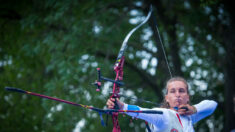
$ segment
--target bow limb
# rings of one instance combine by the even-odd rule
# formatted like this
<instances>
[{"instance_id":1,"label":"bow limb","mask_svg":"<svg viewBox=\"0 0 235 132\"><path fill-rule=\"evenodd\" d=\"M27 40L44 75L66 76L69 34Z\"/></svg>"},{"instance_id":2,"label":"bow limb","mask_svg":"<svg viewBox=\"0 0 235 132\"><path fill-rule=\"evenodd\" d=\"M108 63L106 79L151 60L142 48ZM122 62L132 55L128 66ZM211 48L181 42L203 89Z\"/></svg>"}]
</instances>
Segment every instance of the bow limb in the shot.
<instances>
[{"instance_id":1,"label":"bow limb","mask_svg":"<svg viewBox=\"0 0 235 132\"><path fill-rule=\"evenodd\" d=\"M144 21L130 31L125 38L122 44L122 46L120 50L117 58L116 65L119 65L117 64L121 61L119 61L122 57L123 55L124 57L124 53L127 47L127 43L131 35L138 29L148 21L152 13L152 4L150 7L150 11L149 11L147 16Z\"/></svg>"},{"instance_id":2,"label":"bow limb","mask_svg":"<svg viewBox=\"0 0 235 132\"><path fill-rule=\"evenodd\" d=\"M152 13L152 6L150 6L150 10L147 16L144 21L130 31L125 38L122 44L120 51L119 51L117 59L114 66L114 70L116 73L115 81L118 82L123 80L123 73L124 57L124 53L127 47L127 44L130 37L133 33L148 21ZM116 112L112 113L113 128L113 132L121 132L120 127L118 121L118 112ZM119 98L119 96L120 86L116 83L114 83L113 86L113 91L111 96L109 97L112 98ZM115 103L115 109L120 109L117 106L116 100Z\"/></svg>"}]
</instances>

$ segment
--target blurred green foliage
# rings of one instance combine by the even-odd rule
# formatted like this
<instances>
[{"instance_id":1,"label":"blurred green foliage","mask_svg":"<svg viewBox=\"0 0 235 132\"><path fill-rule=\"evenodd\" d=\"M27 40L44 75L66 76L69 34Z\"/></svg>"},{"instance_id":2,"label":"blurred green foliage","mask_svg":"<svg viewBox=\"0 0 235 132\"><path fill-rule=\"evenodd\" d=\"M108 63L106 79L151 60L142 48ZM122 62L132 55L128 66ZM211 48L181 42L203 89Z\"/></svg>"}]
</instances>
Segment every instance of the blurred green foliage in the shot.
<instances>
[{"instance_id":1,"label":"blurred green foliage","mask_svg":"<svg viewBox=\"0 0 235 132\"><path fill-rule=\"evenodd\" d=\"M21 1L13 1L3 2L0 6L0 90L0 131L8 132L13 131L73 131L76 127L77 123L81 121L86 122L80 128L82 132L99 131L112 131L111 117L109 120L108 127L101 127L99 114L88 110L40 98L15 93L11 93L4 90L4 86L10 86L59 98L79 103L93 106L103 108L109 95L104 89L102 93L97 93L92 83L96 80L96 67L100 67L103 75L114 79L113 65L124 37L136 24L130 23L130 19L140 19L140 23L145 14L143 11L145 1L128 1L88 0L90 1L81 0L77 1L73 0L43 0L39 1L33 0L25 0ZM215 99L220 103L224 102L223 88L224 90L224 77L221 66L221 57L225 52L216 33L210 28L217 24L216 20L213 21L213 11L211 7L207 6L200 6L200 3L187 1L185 2L181 1L178 3L173 3L174 8L163 13L165 17L178 17L176 25L177 43L180 48L179 53L181 60L181 68L185 76L189 81L191 86L192 104L197 103L204 99ZM132 35L130 40L126 55L126 64L124 67L124 81L127 85L121 89L123 94L127 94L139 98L143 98L155 102L160 103L162 99L163 93L156 93L156 89L150 82L154 82L160 92L164 89L163 83L169 78L167 71L158 70L160 66L151 64L151 60L158 59L157 53L154 48L160 49L160 44L155 42L152 33L147 40L142 36L146 35L145 30L152 32L147 23L146 25ZM223 113L217 110L214 115L200 122L196 126L196 131L209 131L208 122L212 122L219 131L224 127L219 124L224 120ZM144 131L145 127L142 121L138 120L131 124L128 117L122 117L120 114L120 124L122 131ZM168 48L171 38L166 29L175 27L159 19L159 27L167 52L170 53L172 49ZM128 103L133 103L145 107L155 107L155 106L127 99L123 99ZM172 61L173 56L168 56L171 68L173 66ZM145 69L142 65L144 60L148 62ZM163 3L161 8L167 8L167 2ZM144 77L148 77L149 82L143 80ZM159 61L159 65L163 62Z\"/></svg>"}]
</instances>

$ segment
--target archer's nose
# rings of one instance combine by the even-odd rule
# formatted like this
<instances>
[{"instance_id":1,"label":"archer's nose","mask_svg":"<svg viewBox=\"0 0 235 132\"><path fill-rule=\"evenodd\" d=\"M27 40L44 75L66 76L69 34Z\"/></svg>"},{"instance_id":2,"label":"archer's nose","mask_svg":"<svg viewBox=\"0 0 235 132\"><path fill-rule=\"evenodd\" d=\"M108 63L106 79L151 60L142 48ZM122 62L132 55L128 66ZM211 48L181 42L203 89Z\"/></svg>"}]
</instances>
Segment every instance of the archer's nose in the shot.
<instances>
[{"instance_id":1,"label":"archer's nose","mask_svg":"<svg viewBox=\"0 0 235 132\"><path fill-rule=\"evenodd\" d=\"M175 93L176 97L180 97L180 93L178 91Z\"/></svg>"}]
</instances>

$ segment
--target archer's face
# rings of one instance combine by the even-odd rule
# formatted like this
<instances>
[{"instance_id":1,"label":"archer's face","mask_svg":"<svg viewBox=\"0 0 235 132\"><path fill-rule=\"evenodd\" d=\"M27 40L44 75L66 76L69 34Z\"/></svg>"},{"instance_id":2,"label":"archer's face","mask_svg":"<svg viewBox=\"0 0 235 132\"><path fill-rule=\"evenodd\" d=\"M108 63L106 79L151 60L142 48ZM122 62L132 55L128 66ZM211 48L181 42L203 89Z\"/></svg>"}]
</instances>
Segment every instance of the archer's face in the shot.
<instances>
[{"instance_id":1,"label":"archer's face","mask_svg":"<svg viewBox=\"0 0 235 132\"><path fill-rule=\"evenodd\" d=\"M187 90L187 86L184 82L180 81L175 81L168 83L167 88L168 92L166 96L165 97L166 100L169 104L171 108L174 107L179 107L180 105L184 105L188 103L189 101L189 96Z\"/></svg>"}]
</instances>

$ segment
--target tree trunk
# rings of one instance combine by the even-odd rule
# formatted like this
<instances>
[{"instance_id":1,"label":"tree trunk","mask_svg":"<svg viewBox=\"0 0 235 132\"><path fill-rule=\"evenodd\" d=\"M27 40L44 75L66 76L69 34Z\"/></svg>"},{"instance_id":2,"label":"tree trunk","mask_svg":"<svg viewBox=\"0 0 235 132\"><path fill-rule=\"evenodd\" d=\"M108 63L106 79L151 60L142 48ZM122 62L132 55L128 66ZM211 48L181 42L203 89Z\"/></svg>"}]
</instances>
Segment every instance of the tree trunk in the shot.
<instances>
[{"instance_id":1,"label":"tree trunk","mask_svg":"<svg viewBox=\"0 0 235 132\"><path fill-rule=\"evenodd\" d=\"M234 25L235 19L234 10L231 3L228 1L226 1L224 2L225 8L228 12L230 16L230 25L228 26L226 31L224 35L224 40L226 53L225 64L225 129L223 129L227 132L229 132L235 129L235 86L235 37L234 39L235 33L235 23Z\"/></svg>"}]
</instances>

